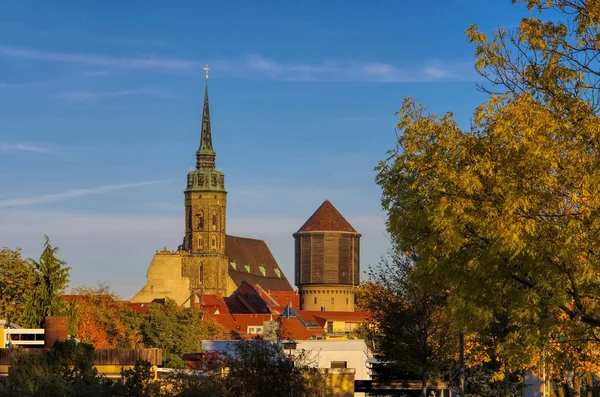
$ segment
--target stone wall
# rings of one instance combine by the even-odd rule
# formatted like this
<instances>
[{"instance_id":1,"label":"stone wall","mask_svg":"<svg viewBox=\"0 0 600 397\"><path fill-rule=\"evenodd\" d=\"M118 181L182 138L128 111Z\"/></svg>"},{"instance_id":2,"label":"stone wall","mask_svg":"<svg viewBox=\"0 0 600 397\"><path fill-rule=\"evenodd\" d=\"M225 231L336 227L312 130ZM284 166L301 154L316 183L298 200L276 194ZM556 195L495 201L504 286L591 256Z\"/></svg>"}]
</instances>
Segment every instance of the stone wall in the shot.
<instances>
[{"instance_id":1,"label":"stone wall","mask_svg":"<svg viewBox=\"0 0 600 397\"><path fill-rule=\"evenodd\" d=\"M147 276L147 283L131 300L131 302L149 302L155 299L168 297L174 300L180 305L185 303L189 305L190 287L190 279L182 276L182 252L172 252L164 250L155 255L148 269Z\"/></svg>"}]
</instances>

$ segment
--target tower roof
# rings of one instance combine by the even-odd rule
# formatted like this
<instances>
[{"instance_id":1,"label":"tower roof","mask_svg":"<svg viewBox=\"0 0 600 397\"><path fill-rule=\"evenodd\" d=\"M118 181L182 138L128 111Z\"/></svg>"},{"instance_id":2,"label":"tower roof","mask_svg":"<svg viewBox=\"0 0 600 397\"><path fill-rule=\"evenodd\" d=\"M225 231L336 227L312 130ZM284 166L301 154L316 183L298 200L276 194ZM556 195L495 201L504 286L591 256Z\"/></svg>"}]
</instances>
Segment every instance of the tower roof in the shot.
<instances>
[{"instance_id":1,"label":"tower roof","mask_svg":"<svg viewBox=\"0 0 600 397\"><path fill-rule=\"evenodd\" d=\"M215 168L215 152L213 148L211 127L209 106L208 85L208 76L206 80L204 103L201 134L200 141L200 145L196 155L197 160L196 165L197 169L204 168Z\"/></svg>"},{"instance_id":2,"label":"tower roof","mask_svg":"<svg viewBox=\"0 0 600 397\"><path fill-rule=\"evenodd\" d=\"M305 223L297 232L320 231L332 231L351 232L356 233L356 231L334 206L329 200L326 200Z\"/></svg>"}]
</instances>

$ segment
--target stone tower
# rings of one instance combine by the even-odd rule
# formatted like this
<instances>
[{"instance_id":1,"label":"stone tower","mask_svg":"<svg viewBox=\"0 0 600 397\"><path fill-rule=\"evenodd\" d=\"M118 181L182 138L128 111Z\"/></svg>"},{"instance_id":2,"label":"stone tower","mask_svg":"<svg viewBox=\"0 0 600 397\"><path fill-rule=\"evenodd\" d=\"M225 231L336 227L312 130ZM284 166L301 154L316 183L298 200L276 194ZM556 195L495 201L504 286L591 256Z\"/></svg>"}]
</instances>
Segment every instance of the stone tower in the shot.
<instances>
[{"instance_id":1,"label":"stone tower","mask_svg":"<svg viewBox=\"0 0 600 397\"><path fill-rule=\"evenodd\" d=\"M224 173L216 168L215 158L216 154L213 148L209 108L208 81L208 75L206 81L200 144L196 154L196 169L191 169L187 178L187 186L184 192L185 202L185 234L183 248L189 254L182 257L182 276L190 278L191 299L193 304L195 295L226 293L228 276L227 271L228 261L225 255L226 217L226 195Z\"/></svg>"},{"instance_id":2,"label":"stone tower","mask_svg":"<svg viewBox=\"0 0 600 397\"><path fill-rule=\"evenodd\" d=\"M347 221L327 199L299 230L293 235L295 240L295 283L298 287L301 299L300 305L302 310L333 311L354 311L354 287L360 283L360 235Z\"/></svg>"}]
</instances>

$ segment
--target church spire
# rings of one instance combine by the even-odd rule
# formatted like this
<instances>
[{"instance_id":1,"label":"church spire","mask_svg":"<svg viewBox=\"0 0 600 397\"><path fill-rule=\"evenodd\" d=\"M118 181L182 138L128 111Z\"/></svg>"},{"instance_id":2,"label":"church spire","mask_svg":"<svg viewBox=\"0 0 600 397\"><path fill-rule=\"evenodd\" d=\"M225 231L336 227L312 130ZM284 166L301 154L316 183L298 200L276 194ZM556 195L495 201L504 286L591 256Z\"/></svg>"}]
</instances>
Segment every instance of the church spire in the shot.
<instances>
[{"instance_id":1,"label":"church spire","mask_svg":"<svg viewBox=\"0 0 600 397\"><path fill-rule=\"evenodd\" d=\"M209 106L208 85L208 65L202 69L206 71L206 79L204 103L200 145L198 150L196 153L196 169L206 168L215 169L215 159L216 155L212 145L212 141Z\"/></svg>"}]
</instances>

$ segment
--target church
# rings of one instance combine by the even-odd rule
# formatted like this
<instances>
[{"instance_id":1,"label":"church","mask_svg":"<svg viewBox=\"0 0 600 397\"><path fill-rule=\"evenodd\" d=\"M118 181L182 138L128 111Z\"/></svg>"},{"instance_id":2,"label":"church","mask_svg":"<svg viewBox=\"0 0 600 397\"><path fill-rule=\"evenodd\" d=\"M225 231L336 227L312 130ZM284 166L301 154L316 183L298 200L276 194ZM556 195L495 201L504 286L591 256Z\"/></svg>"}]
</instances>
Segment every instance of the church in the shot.
<instances>
[{"instance_id":1,"label":"church","mask_svg":"<svg viewBox=\"0 0 600 397\"><path fill-rule=\"evenodd\" d=\"M187 174L187 184L184 194L185 218L185 231L183 243L176 251L165 250L157 251L148 269L146 285L132 298L130 302L147 302L168 297L174 300L180 305L193 307L203 295L211 294L225 296L231 295L244 281L253 285L259 285L266 290L293 291L292 287L264 241L250 238L226 235L226 208L227 196L224 173L216 168L216 154L213 146L209 107L208 74L206 80L200 144L196 154L196 167Z\"/></svg>"}]
</instances>

